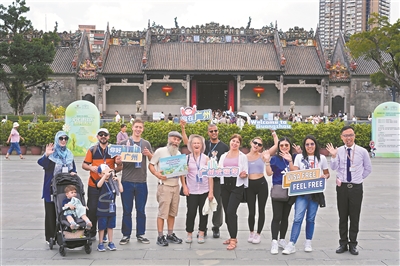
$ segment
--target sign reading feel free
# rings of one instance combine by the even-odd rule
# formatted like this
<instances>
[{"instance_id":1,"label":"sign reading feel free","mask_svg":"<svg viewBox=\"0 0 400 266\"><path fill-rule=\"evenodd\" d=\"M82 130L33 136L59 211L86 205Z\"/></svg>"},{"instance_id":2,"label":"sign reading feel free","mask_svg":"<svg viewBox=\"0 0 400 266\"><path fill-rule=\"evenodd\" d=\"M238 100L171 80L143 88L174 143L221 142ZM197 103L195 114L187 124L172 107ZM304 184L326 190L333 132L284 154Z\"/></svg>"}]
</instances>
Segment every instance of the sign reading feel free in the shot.
<instances>
[{"instance_id":1,"label":"sign reading feel free","mask_svg":"<svg viewBox=\"0 0 400 266\"><path fill-rule=\"evenodd\" d=\"M283 181L282 186L284 188L288 188L289 190L288 196L294 196L308 194L319 193L325 191L325 178L320 178L320 169L307 169L305 170L291 171L286 173L283 177Z\"/></svg>"}]
</instances>

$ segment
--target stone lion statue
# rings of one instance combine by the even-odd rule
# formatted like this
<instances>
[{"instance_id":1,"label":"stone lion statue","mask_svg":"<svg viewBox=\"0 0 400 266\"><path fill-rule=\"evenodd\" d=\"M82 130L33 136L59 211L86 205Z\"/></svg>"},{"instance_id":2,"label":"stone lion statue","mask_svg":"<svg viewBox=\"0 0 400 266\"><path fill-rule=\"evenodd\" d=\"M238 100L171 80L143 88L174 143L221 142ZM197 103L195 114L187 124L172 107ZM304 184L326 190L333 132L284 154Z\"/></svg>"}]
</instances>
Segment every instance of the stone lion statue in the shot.
<instances>
[{"instance_id":1,"label":"stone lion statue","mask_svg":"<svg viewBox=\"0 0 400 266\"><path fill-rule=\"evenodd\" d=\"M139 100L137 101L136 102L136 113L141 113L142 112L141 101Z\"/></svg>"},{"instance_id":2,"label":"stone lion statue","mask_svg":"<svg viewBox=\"0 0 400 266\"><path fill-rule=\"evenodd\" d=\"M290 113L294 113L295 106L295 102L294 101L290 101L290 106L289 111Z\"/></svg>"}]
</instances>

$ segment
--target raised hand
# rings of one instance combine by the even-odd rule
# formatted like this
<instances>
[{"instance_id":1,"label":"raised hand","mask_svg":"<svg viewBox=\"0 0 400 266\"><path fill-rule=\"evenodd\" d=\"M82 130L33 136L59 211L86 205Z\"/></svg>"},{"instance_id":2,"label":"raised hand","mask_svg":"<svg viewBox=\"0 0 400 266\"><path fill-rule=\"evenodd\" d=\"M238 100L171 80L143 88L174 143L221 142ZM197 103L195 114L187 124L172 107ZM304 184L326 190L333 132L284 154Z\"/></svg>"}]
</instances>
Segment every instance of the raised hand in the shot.
<instances>
[{"instance_id":1,"label":"raised hand","mask_svg":"<svg viewBox=\"0 0 400 266\"><path fill-rule=\"evenodd\" d=\"M54 154L54 144L52 143L48 143L50 144L47 144L45 149L45 153L47 157L51 155L53 152Z\"/></svg>"},{"instance_id":2,"label":"raised hand","mask_svg":"<svg viewBox=\"0 0 400 266\"><path fill-rule=\"evenodd\" d=\"M328 143L326 146L326 148L333 158L335 158L337 154L337 148L333 148L335 147L331 144L333 143Z\"/></svg>"},{"instance_id":3,"label":"raised hand","mask_svg":"<svg viewBox=\"0 0 400 266\"><path fill-rule=\"evenodd\" d=\"M294 142L292 145L292 146L295 150L297 154L301 154L302 152L302 150L300 146L295 144Z\"/></svg>"},{"instance_id":4,"label":"raised hand","mask_svg":"<svg viewBox=\"0 0 400 266\"><path fill-rule=\"evenodd\" d=\"M262 155L264 162L269 162L271 158L271 156L268 149L264 151L263 151Z\"/></svg>"}]
</instances>

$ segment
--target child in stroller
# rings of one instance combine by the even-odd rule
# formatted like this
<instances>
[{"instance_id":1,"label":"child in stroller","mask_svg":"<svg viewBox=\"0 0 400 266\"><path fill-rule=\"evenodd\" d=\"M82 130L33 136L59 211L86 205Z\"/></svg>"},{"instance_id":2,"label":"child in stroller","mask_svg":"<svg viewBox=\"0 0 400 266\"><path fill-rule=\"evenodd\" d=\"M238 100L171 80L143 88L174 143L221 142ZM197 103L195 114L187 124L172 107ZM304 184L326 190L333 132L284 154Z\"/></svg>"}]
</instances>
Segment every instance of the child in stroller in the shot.
<instances>
[{"instance_id":1,"label":"child in stroller","mask_svg":"<svg viewBox=\"0 0 400 266\"><path fill-rule=\"evenodd\" d=\"M66 248L74 248L84 246L85 253L90 254L92 250L92 242L89 235L88 227L93 226L87 216L80 214L74 207L74 211L77 211L77 217L71 217L76 224L72 224L68 217L63 213L71 208L64 209L66 200L67 188L72 185L71 189L75 193L69 193L75 196L70 198L75 199L80 202L84 210L80 211L84 213L85 207L84 187L82 181L78 175L72 175L69 173L60 173L55 176L52 181L53 200L55 204L57 219L55 236L50 239L50 249L52 249L56 241L59 246L59 252L61 256L66 256Z\"/></svg>"},{"instance_id":2,"label":"child in stroller","mask_svg":"<svg viewBox=\"0 0 400 266\"><path fill-rule=\"evenodd\" d=\"M74 230L79 228L79 225L75 222L74 217L80 218L84 220L86 224L86 229L89 230L91 229L92 225L91 221L89 219L86 215L86 211L87 207L83 206L81 202L78 198L76 198L77 194L76 187L73 185L67 185L65 189L65 191L66 197L62 203L64 214L65 215L67 220L70 224L70 229Z\"/></svg>"}]
</instances>

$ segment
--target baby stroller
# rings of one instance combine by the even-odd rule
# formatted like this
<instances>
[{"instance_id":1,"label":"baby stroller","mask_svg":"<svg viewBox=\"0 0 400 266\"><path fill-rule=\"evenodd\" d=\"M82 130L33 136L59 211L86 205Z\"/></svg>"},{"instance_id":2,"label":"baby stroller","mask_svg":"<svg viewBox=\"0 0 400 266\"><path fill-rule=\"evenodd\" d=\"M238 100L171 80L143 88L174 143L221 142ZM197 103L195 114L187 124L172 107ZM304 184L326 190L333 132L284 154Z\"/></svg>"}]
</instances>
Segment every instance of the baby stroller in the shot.
<instances>
[{"instance_id":1,"label":"baby stroller","mask_svg":"<svg viewBox=\"0 0 400 266\"><path fill-rule=\"evenodd\" d=\"M77 197L85 207L86 206L85 199L84 186L79 176L77 175L71 175L68 173L60 173L55 176L52 181L53 200L55 204L57 218L56 225L56 231L53 238L49 238L49 245L50 249L53 249L53 245L57 242L59 246L59 252L61 256L65 256L66 252L65 248L74 248L84 246L85 252L90 255L92 248L92 242L89 234L89 230L85 229L86 224L84 220L80 218L74 217L75 221L79 227L76 231L70 228L70 224L65 218L62 203L66 196L64 190L67 185L74 185L77 190Z\"/></svg>"}]
</instances>

